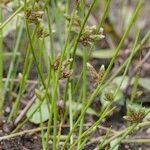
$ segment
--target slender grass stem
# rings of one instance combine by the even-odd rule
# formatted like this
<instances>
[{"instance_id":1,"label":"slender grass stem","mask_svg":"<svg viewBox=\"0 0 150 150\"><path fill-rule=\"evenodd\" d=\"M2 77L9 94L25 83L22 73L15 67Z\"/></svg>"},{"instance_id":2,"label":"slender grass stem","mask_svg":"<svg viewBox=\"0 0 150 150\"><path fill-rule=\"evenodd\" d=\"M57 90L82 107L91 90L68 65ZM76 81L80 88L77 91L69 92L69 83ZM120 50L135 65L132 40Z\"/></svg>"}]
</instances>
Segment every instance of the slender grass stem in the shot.
<instances>
[{"instance_id":1,"label":"slender grass stem","mask_svg":"<svg viewBox=\"0 0 150 150\"><path fill-rule=\"evenodd\" d=\"M70 124L70 130L72 130L73 124L73 115L72 110L73 112L72 107L73 104L72 103L73 98L72 100L72 90L71 83L69 83L69 88L68 92L69 98L69 116L70 120L69 118ZM70 144L74 143L73 142L73 136L71 136L70 140Z\"/></svg>"},{"instance_id":2,"label":"slender grass stem","mask_svg":"<svg viewBox=\"0 0 150 150\"><path fill-rule=\"evenodd\" d=\"M79 150L83 150L83 146L85 145L88 140L88 137L85 137L85 138L78 149Z\"/></svg>"},{"instance_id":3,"label":"slender grass stem","mask_svg":"<svg viewBox=\"0 0 150 150\"><path fill-rule=\"evenodd\" d=\"M131 144L129 143L138 144L150 144L150 139L143 138L145 139L126 139L122 141L122 143L126 143Z\"/></svg>"},{"instance_id":4,"label":"slender grass stem","mask_svg":"<svg viewBox=\"0 0 150 150\"><path fill-rule=\"evenodd\" d=\"M24 0L24 3L19 1L15 6L15 10L10 17L3 21L3 9L0 9L0 90L0 117L4 115L3 113L4 97L13 93L16 100L13 105L7 121L9 123L13 121L16 128L8 135L0 137L0 141L31 133L40 132L43 150L51 149L55 150L59 149L64 150L66 149L71 150L75 149L80 150L92 143L98 143L97 148L102 150L114 140L118 141L109 149L112 150L121 143L128 143L129 141L125 139L133 131L137 132L140 128L150 126L150 122L145 122L141 123L137 122L121 131L114 131L109 128L104 127L100 128L102 123L116 108L113 102L109 102L100 112L100 114L94 111L91 105L105 87L109 85L119 73L123 70L122 78L115 92L114 96L116 96L121 87L133 58L141 48L141 46L150 38L150 30L138 45L140 32L136 33L136 38L129 56L122 65L118 68L116 72L111 75L112 68L117 59L119 53L128 37L129 33L137 18L144 0L139 0L129 20L122 38L119 37L120 42L116 48L112 46L115 51L113 56L101 80L93 90L92 88L92 93L88 91L87 65L87 61L89 60L93 50L95 49L97 44L96 39L91 41L93 43L89 48L84 46L82 54L83 57L82 68L79 78L76 83L76 69L79 71L76 61L77 49L83 47L80 44L81 39L85 32L87 22L90 16L94 7L100 3L96 0L92 0L90 6L86 7L86 0L75 0L75 5L68 0L58 1L60 0L46 0L42 1L36 0ZM28 109L23 109L21 117L17 117L19 110L24 102L22 99L26 93L27 85L27 79L30 78L30 73L33 62L37 75L36 87L43 93L40 99L37 94L33 97L39 99L39 102L31 113L26 115ZM17 18L15 31L15 35L12 41L14 43L11 54L11 59L9 69L5 81L5 85L3 88L3 73L5 73L4 62L5 58L3 58L4 53L3 44L5 38L3 34L5 28L16 16ZM40 128L18 132L27 122L31 121L31 117L37 112L39 112L40 118ZM97 24L97 27L93 34L98 34L106 19L110 10L111 0L105 0L104 10ZM47 26L49 31L49 39L47 38L39 39L35 37L37 31L43 27L42 32L45 26ZM60 77L67 69L75 70L74 74L66 80L60 82ZM91 135L97 128L104 129L107 133L103 136L90 139ZM91 115L94 114L98 119L92 123L84 124L86 113ZM46 102L49 113L47 119L48 122L44 123L42 118L44 114L42 104ZM23 59L23 69L19 79L15 79L20 63ZM25 13L24 22L26 24L18 24L20 17L17 15L23 12ZM131 95L131 100L133 101L139 80L137 79ZM28 22L28 11L32 18L38 19L38 24ZM57 52L61 54L58 63L57 70L54 68ZM24 44L28 44L25 53L25 58L22 58L22 51L18 52L19 49L24 49ZM29 43L27 43L22 40L24 25L26 30L25 35ZM71 18L64 20L63 19L64 8L66 14L69 15L71 11ZM70 57L74 60L68 65L64 65ZM62 132L64 127L69 130L66 135ZM63 99L62 109L60 106L58 99ZM57 31L53 33L53 25ZM141 139L139 142L149 143ZM53 144L48 144L50 139ZM48 123L47 128L43 125ZM93 38L99 36L95 35ZM29 82L33 84L36 82ZM31 10L31 15L29 10Z\"/></svg>"},{"instance_id":5,"label":"slender grass stem","mask_svg":"<svg viewBox=\"0 0 150 150\"><path fill-rule=\"evenodd\" d=\"M76 40L74 44L73 48L72 52L73 50L72 58L73 56L73 60L70 65L70 68L72 68L75 56L78 44L80 38L83 30L87 21L88 18L91 12L93 7L94 7L94 5L96 2L96 0L93 0L93 1L89 8L88 12L85 17L81 26L81 28L77 36Z\"/></svg>"},{"instance_id":6,"label":"slender grass stem","mask_svg":"<svg viewBox=\"0 0 150 150\"><path fill-rule=\"evenodd\" d=\"M101 27L102 27L105 20L108 14L108 12L111 2L111 0L108 0L105 7L103 14L98 24L96 31L98 33ZM94 41L92 46L91 47L89 51L90 51L89 55L89 59L92 54L93 49L94 51L95 45L95 41Z\"/></svg>"},{"instance_id":7,"label":"slender grass stem","mask_svg":"<svg viewBox=\"0 0 150 150\"><path fill-rule=\"evenodd\" d=\"M0 24L0 30L1 30L15 17L22 9L23 11L24 6L25 5L22 5L10 16L4 23Z\"/></svg>"},{"instance_id":8,"label":"slender grass stem","mask_svg":"<svg viewBox=\"0 0 150 150\"><path fill-rule=\"evenodd\" d=\"M84 108L86 104L86 100L85 102L86 99L87 91L87 80L86 75L87 69L86 65L87 61L87 52L85 51L87 51L84 47L84 51L83 64L83 76L81 77L83 77L82 81L83 79L82 93L82 107ZM83 117L80 122L79 137L79 139L81 135L83 130L84 117ZM77 148L78 150L80 146L81 148L81 141L79 141L78 144L78 148Z\"/></svg>"},{"instance_id":9,"label":"slender grass stem","mask_svg":"<svg viewBox=\"0 0 150 150\"><path fill-rule=\"evenodd\" d=\"M46 140L45 144L46 150L48 146L48 142L50 135L50 128L52 121L53 112L56 114L54 111L54 107L55 109L56 107L57 91L59 82L59 77L61 70L62 63L64 59L67 47L69 40L71 29L73 21L73 18L75 13L75 9L74 8L70 23L69 22L69 26L67 34L67 38L64 45L63 49L61 53L61 56L59 65L58 70L56 74L56 77L54 73L54 77L53 79L55 80L53 80L55 84L53 91L52 100L52 108L49 119L48 123L48 127ZM54 136L56 142L56 133L57 129L55 129L55 134ZM55 115L55 119L57 118Z\"/></svg>"},{"instance_id":10,"label":"slender grass stem","mask_svg":"<svg viewBox=\"0 0 150 150\"><path fill-rule=\"evenodd\" d=\"M106 87L108 85L110 84L108 83L111 83L117 75L121 72L123 68L127 65L129 58L126 60L125 61L117 70L108 80L109 81L105 81L107 82L102 86L100 91ZM150 31L149 31L142 40L136 47L135 50L134 55L139 51L141 47L150 37Z\"/></svg>"},{"instance_id":11,"label":"slender grass stem","mask_svg":"<svg viewBox=\"0 0 150 150\"><path fill-rule=\"evenodd\" d=\"M111 131L111 126L108 131L106 133L102 141L99 141L98 146L98 148L96 149L101 150L102 149L102 145L104 141L108 138L108 136Z\"/></svg>"},{"instance_id":12,"label":"slender grass stem","mask_svg":"<svg viewBox=\"0 0 150 150\"><path fill-rule=\"evenodd\" d=\"M23 33L23 27L22 25L19 29L18 35L17 38L16 43L14 48L12 57L9 69L7 76L7 79L5 83L5 88L4 86L6 92L7 87L8 89L9 80L11 76L15 66L15 61L17 56L18 48L19 50L19 45L21 41L21 37Z\"/></svg>"},{"instance_id":13,"label":"slender grass stem","mask_svg":"<svg viewBox=\"0 0 150 150\"><path fill-rule=\"evenodd\" d=\"M66 0L65 11L66 14L69 14L69 0ZM65 35L67 35L67 34L68 30L67 32L68 25L68 21L66 19L65 24ZM66 36L65 38L67 38Z\"/></svg>"},{"instance_id":14,"label":"slender grass stem","mask_svg":"<svg viewBox=\"0 0 150 150\"><path fill-rule=\"evenodd\" d=\"M128 62L125 68L125 70L122 76L122 79L120 83L115 92L114 97L116 97L116 95L117 95L120 88L124 80L130 65L132 59L134 55L138 41L140 32L138 32L136 38L135 42L132 49L131 48L131 53L129 57Z\"/></svg>"},{"instance_id":15,"label":"slender grass stem","mask_svg":"<svg viewBox=\"0 0 150 150\"><path fill-rule=\"evenodd\" d=\"M132 104L134 100L137 93L137 90L139 82L138 83L139 79L139 74L137 73L135 77L134 84L133 82L133 87L131 91L131 95L130 100Z\"/></svg>"},{"instance_id":16,"label":"slender grass stem","mask_svg":"<svg viewBox=\"0 0 150 150\"><path fill-rule=\"evenodd\" d=\"M1 27L0 29L0 117L3 116L3 112L4 98L3 83L2 78L3 80L3 31ZM0 9L0 22L4 21L3 20L3 12L1 7Z\"/></svg>"},{"instance_id":17,"label":"slender grass stem","mask_svg":"<svg viewBox=\"0 0 150 150\"><path fill-rule=\"evenodd\" d=\"M23 72L22 78L20 84L19 92L16 100L11 112L9 116L8 121L9 122L14 118L15 118L18 112L18 111L20 104L20 100L25 89L25 84L28 76L32 61L32 58L30 54L30 46L28 46L26 55L24 63ZM32 40L33 39L36 32L36 28L33 32L32 36Z\"/></svg>"},{"instance_id":18,"label":"slender grass stem","mask_svg":"<svg viewBox=\"0 0 150 150\"><path fill-rule=\"evenodd\" d=\"M112 146L110 150L112 150L120 143L121 143L122 140L132 132L133 132L136 127L137 127L137 123L135 124L133 124L129 130L127 130L117 142L114 146ZM103 148L103 147L102 146L102 148Z\"/></svg>"},{"instance_id":19,"label":"slender grass stem","mask_svg":"<svg viewBox=\"0 0 150 150\"><path fill-rule=\"evenodd\" d=\"M79 138L70 146L69 150L72 150L77 143L83 138L88 135L96 129L96 128L106 116L110 114L115 108L114 106L112 109L110 109L111 103L109 105L108 104L102 113L101 113L99 118L91 127L81 134L80 138Z\"/></svg>"},{"instance_id":20,"label":"slender grass stem","mask_svg":"<svg viewBox=\"0 0 150 150\"><path fill-rule=\"evenodd\" d=\"M72 130L68 135L68 137L65 142L62 148L62 150L64 150L68 141L70 138L70 137L78 125L78 124L86 112L86 111L100 91L102 83L104 82L110 71L112 66L116 59L121 47L122 47L123 44L132 26L133 25L138 13L139 13L139 12L141 8L141 6L143 2L143 0L140 0L140 1L137 6L133 14L127 29L126 30L126 31L123 36L117 48L116 49L114 56L111 61L102 79L101 84L100 83L91 95L86 106L85 107L82 111L76 122L75 121L74 126ZM75 49L76 51L77 44L75 44L74 51L74 55L75 53ZM93 2L94 4L94 1Z\"/></svg>"},{"instance_id":21,"label":"slender grass stem","mask_svg":"<svg viewBox=\"0 0 150 150\"><path fill-rule=\"evenodd\" d=\"M7 139L13 138L18 136L22 136L22 135L30 133L30 134L38 132L42 130L42 128L40 127L37 128L28 130L21 131L16 133L12 133L9 135L7 135L0 137L0 141L5 140L9 140ZM148 121L146 122L141 123L137 126L140 128L145 128L150 126L150 121ZM130 141L126 140L122 141L124 143L128 143L129 142L130 144ZM43 127L43 130L46 130L47 128L48 127ZM137 140L138 142L136 143L141 143L136 139L135 142ZM131 144L133 142L134 144L134 141L131 140ZM67 127L68 127L68 125L64 126ZM100 140L98 139L97 139L98 141ZM146 140L145 138L144 140ZM148 140L149 142L149 139Z\"/></svg>"},{"instance_id":22,"label":"slender grass stem","mask_svg":"<svg viewBox=\"0 0 150 150\"><path fill-rule=\"evenodd\" d=\"M50 42L51 54L51 58L50 62L51 64L54 60L55 55L54 44L53 34L52 30L51 21L50 12L48 6L46 8L46 12L48 23L49 30L50 38Z\"/></svg>"},{"instance_id":23,"label":"slender grass stem","mask_svg":"<svg viewBox=\"0 0 150 150\"><path fill-rule=\"evenodd\" d=\"M143 127L143 123L145 125L148 123L146 122L144 123L145 122L141 123L136 123L131 126L116 134L107 140L103 143L102 148L104 147L112 141L117 138L121 136L123 137L117 142L117 144L121 142L123 138L124 139L131 131L132 133L133 129L135 129L137 127ZM148 111L145 115L145 116L150 113L150 111ZM116 146L115 144L114 146Z\"/></svg>"},{"instance_id":24,"label":"slender grass stem","mask_svg":"<svg viewBox=\"0 0 150 150\"><path fill-rule=\"evenodd\" d=\"M52 8L51 8L54 14L54 18L56 23L56 26L57 30L56 31L58 35L58 37L60 48L62 48L63 44L62 35L62 31L61 24L60 24L62 17L61 19L61 14L59 9L58 8L58 4L56 3L59 3L55 0L51 0Z\"/></svg>"}]
</instances>

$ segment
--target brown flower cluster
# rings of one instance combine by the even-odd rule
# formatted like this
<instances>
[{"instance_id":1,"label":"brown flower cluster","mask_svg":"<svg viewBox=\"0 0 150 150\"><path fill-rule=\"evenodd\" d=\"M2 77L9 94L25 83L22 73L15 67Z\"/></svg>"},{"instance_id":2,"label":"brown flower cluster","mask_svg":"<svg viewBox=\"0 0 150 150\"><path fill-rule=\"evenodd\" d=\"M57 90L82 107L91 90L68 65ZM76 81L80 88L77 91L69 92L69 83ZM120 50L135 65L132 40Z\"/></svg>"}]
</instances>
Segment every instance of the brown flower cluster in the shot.
<instances>
[{"instance_id":1,"label":"brown flower cluster","mask_svg":"<svg viewBox=\"0 0 150 150\"><path fill-rule=\"evenodd\" d=\"M124 116L123 118L128 121L132 123L137 123L141 122L144 118L145 116L145 112L144 108L143 108L139 110L138 111L133 109L133 108L128 107L129 113L129 115L128 116Z\"/></svg>"},{"instance_id":2,"label":"brown flower cluster","mask_svg":"<svg viewBox=\"0 0 150 150\"><path fill-rule=\"evenodd\" d=\"M87 68L90 76L92 80L92 82L96 83L96 84L100 83L105 72L105 68L104 65L101 66L99 70L99 72L97 72L93 66L89 63L87 63Z\"/></svg>"},{"instance_id":3,"label":"brown flower cluster","mask_svg":"<svg viewBox=\"0 0 150 150\"><path fill-rule=\"evenodd\" d=\"M37 33L36 32L37 38L44 38L49 36L49 33L44 29L45 28L41 26L40 28L39 26Z\"/></svg>"},{"instance_id":4,"label":"brown flower cluster","mask_svg":"<svg viewBox=\"0 0 150 150\"><path fill-rule=\"evenodd\" d=\"M61 71L59 79L62 79L69 78L72 74L73 73L72 70L69 69L69 65L72 61L72 58L68 59L64 61L63 62L61 66ZM52 66L56 72L58 70L60 63L60 56L58 56L54 62L54 64Z\"/></svg>"},{"instance_id":5,"label":"brown flower cluster","mask_svg":"<svg viewBox=\"0 0 150 150\"><path fill-rule=\"evenodd\" d=\"M111 102L114 100L114 95L112 91L107 91L109 92L105 92L104 97L105 100Z\"/></svg>"},{"instance_id":6,"label":"brown flower cluster","mask_svg":"<svg viewBox=\"0 0 150 150\"><path fill-rule=\"evenodd\" d=\"M102 27L98 33L96 31L96 26L86 26L83 31L79 40L80 43L82 43L82 45L87 46L88 45L92 45L93 42L98 41L104 38L103 32L103 28Z\"/></svg>"},{"instance_id":7,"label":"brown flower cluster","mask_svg":"<svg viewBox=\"0 0 150 150\"><path fill-rule=\"evenodd\" d=\"M93 42L98 41L104 38L103 32L103 28L99 28L101 29L97 32L96 26L90 26L86 25L83 30L80 38L79 41L82 45L87 46L92 44ZM77 14L77 10L73 16L67 16L67 15L65 16L66 18L69 22L71 21L71 17L73 17L72 20L73 24L72 22L72 32L75 32L73 33L78 34L80 30L82 25L82 21L80 17Z\"/></svg>"},{"instance_id":8,"label":"brown flower cluster","mask_svg":"<svg viewBox=\"0 0 150 150\"><path fill-rule=\"evenodd\" d=\"M0 0L0 4L7 5L10 1L11 0Z\"/></svg>"},{"instance_id":9,"label":"brown flower cluster","mask_svg":"<svg viewBox=\"0 0 150 150\"><path fill-rule=\"evenodd\" d=\"M36 24L36 25L40 23L41 20L44 13L44 12L39 10L35 10L29 9L28 11L27 9L26 16L26 20L30 23Z\"/></svg>"},{"instance_id":10,"label":"brown flower cluster","mask_svg":"<svg viewBox=\"0 0 150 150\"><path fill-rule=\"evenodd\" d=\"M46 30L45 27L46 26L42 24L42 18L44 14L44 11L42 9L42 4L40 2L42 1L36 1L34 8L31 8L26 11L25 18L26 19L28 23L33 24L37 26L38 26L36 34L37 38L44 38L48 36L49 36L49 34Z\"/></svg>"}]
</instances>

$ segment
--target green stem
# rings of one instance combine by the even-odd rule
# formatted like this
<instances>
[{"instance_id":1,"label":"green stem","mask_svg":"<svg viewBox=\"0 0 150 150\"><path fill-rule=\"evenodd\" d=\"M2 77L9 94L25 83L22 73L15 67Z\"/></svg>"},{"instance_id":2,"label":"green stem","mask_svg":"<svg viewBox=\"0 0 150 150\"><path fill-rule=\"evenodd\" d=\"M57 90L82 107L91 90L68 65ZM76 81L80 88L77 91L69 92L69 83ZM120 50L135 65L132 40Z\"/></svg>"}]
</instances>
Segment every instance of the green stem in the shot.
<instances>
[{"instance_id":1,"label":"green stem","mask_svg":"<svg viewBox=\"0 0 150 150\"><path fill-rule=\"evenodd\" d=\"M0 25L0 30L1 30L14 18L24 7L24 5L21 6L8 18L5 22Z\"/></svg>"},{"instance_id":2,"label":"green stem","mask_svg":"<svg viewBox=\"0 0 150 150\"><path fill-rule=\"evenodd\" d=\"M69 87L67 88L69 88L68 92L69 98L69 116L70 126L70 130L72 130L73 124L73 119L72 106L73 105L72 102L72 90L71 83L69 83ZM74 143L73 142L73 136L71 136L70 140L70 144Z\"/></svg>"},{"instance_id":3,"label":"green stem","mask_svg":"<svg viewBox=\"0 0 150 150\"><path fill-rule=\"evenodd\" d=\"M139 144L150 144L150 139L143 138L145 139L131 139L123 140L122 143L127 143L130 144L128 143Z\"/></svg>"},{"instance_id":4,"label":"green stem","mask_svg":"<svg viewBox=\"0 0 150 150\"><path fill-rule=\"evenodd\" d=\"M9 80L11 76L15 66L15 62L17 55L19 47L20 41L21 43L21 38L23 31L23 27L22 25L19 29L19 31L17 37L16 43L14 49L13 48L13 53L11 61L9 68L8 74L7 75L7 79L5 83L5 92L7 90L9 82Z\"/></svg>"},{"instance_id":5,"label":"green stem","mask_svg":"<svg viewBox=\"0 0 150 150\"><path fill-rule=\"evenodd\" d=\"M52 30L51 21L50 12L48 6L46 8L46 12L48 23L49 30L50 38L50 42L51 54L51 58L50 62L51 64L54 60L55 55L54 44L53 34Z\"/></svg>"},{"instance_id":6,"label":"green stem","mask_svg":"<svg viewBox=\"0 0 150 150\"><path fill-rule=\"evenodd\" d=\"M115 78L123 69L127 64L129 59L130 58L126 59L125 61L117 70L108 80L109 81L105 81L107 82L101 87L100 92L102 90L112 82ZM141 47L150 37L150 31L149 31L142 40L137 46L135 49L134 55L139 51Z\"/></svg>"},{"instance_id":7,"label":"green stem","mask_svg":"<svg viewBox=\"0 0 150 150\"><path fill-rule=\"evenodd\" d=\"M121 138L120 137L116 144L112 147L111 148L110 150L112 150L120 143L121 143L122 140L127 137L130 133L134 131L134 130L137 126L139 124L134 124L130 127L132 128L130 128L123 134ZM102 146L102 148L103 148L103 147Z\"/></svg>"},{"instance_id":8,"label":"green stem","mask_svg":"<svg viewBox=\"0 0 150 150\"><path fill-rule=\"evenodd\" d=\"M111 126L108 131L107 130L106 134L102 140L102 141L99 141L98 146L98 148L96 149L101 150L102 149L102 145L104 141L105 143L105 141L108 137L108 136L111 131Z\"/></svg>"},{"instance_id":9,"label":"green stem","mask_svg":"<svg viewBox=\"0 0 150 150\"><path fill-rule=\"evenodd\" d=\"M132 50L131 48L131 53L128 60L127 65L126 65L124 73L123 73L121 81L115 92L115 94L114 96L115 98L118 93L119 89L120 89L122 84L124 80L128 70L133 57L135 52L138 41L140 32L138 31L135 42L134 43Z\"/></svg>"},{"instance_id":10,"label":"green stem","mask_svg":"<svg viewBox=\"0 0 150 150\"><path fill-rule=\"evenodd\" d=\"M111 102L109 105L108 104L102 113L101 113L99 118L91 127L81 134L81 136L73 143L69 149L70 150L72 150L76 144L86 136L88 135L95 130L95 129L101 122L105 117L106 119L106 115L107 117L115 108L115 107L111 109L110 110Z\"/></svg>"},{"instance_id":11,"label":"green stem","mask_svg":"<svg viewBox=\"0 0 150 150\"><path fill-rule=\"evenodd\" d=\"M104 12L101 19L100 20L97 27L96 32L97 33L98 33L101 27L102 27L105 20L108 14L108 12L111 2L111 0L108 0L105 7ZM92 46L91 47L89 51L90 51L89 56L90 59L90 55L91 56L93 51L95 48L96 43L95 45L95 43L97 42L94 41Z\"/></svg>"},{"instance_id":12,"label":"green stem","mask_svg":"<svg viewBox=\"0 0 150 150\"><path fill-rule=\"evenodd\" d=\"M74 46L72 52L73 50L72 58L73 56L73 60L70 65L70 68L72 68L75 56L78 44L80 38L83 30L87 21L88 18L91 12L93 7L94 7L94 3L95 4L97 0L93 0L92 4L91 4L87 14L85 17L81 26L81 28L78 35L77 36Z\"/></svg>"},{"instance_id":13,"label":"green stem","mask_svg":"<svg viewBox=\"0 0 150 150\"><path fill-rule=\"evenodd\" d=\"M83 64L83 76L81 77L83 77L82 92L82 108L84 108L86 104L86 99L87 89L86 85L87 86L86 82L87 83L86 73L87 71L86 62L87 64L87 51L84 47L84 51ZM81 135L83 130L84 116L83 117L80 122L79 137L79 139ZM79 146L81 149L81 141L79 141L78 146L77 150L78 148L79 150Z\"/></svg>"},{"instance_id":14,"label":"green stem","mask_svg":"<svg viewBox=\"0 0 150 150\"><path fill-rule=\"evenodd\" d=\"M54 75L53 80L55 84L54 85L52 98L52 102L51 106L52 104L52 109L49 117L48 126L47 135L45 144L46 150L48 147L48 142L50 135L50 129L52 128L50 128L52 121L53 111L54 113L56 115L54 111L54 107L55 109L56 107L57 91L59 83L59 76L61 72L61 69L62 63L64 59L68 43L69 43L69 39L72 25L75 12L75 10L73 10L73 14L71 20L69 24L68 32L67 33L67 38L64 45L63 49L61 53L60 63L58 69L57 74L56 72L56 77L54 73ZM55 134L57 130L57 129L53 129L55 130ZM55 140L56 138L56 134L54 136ZM57 118L55 115L55 120Z\"/></svg>"},{"instance_id":15,"label":"green stem","mask_svg":"<svg viewBox=\"0 0 150 150\"><path fill-rule=\"evenodd\" d=\"M101 148L103 148L112 141L117 138L121 136L121 135L125 135L121 138L122 139L118 141L121 142L123 137L123 140L129 133L133 131L134 128L135 130L135 126L136 128L138 124L135 124L131 126L132 127L126 128L126 129L111 137L111 138L107 140L103 143ZM117 141L117 145L116 143L113 148L117 146L118 142ZM112 149L111 148L111 150L112 150Z\"/></svg>"},{"instance_id":16,"label":"green stem","mask_svg":"<svg viewBox=\"0 0 150 150\"><path fill-rule=\"evenodd\" d=\"M3 116L3 110L4 100L3 85L2 78L3 80L3 32L1 27L0 29L0 117ZM0 22L2 22L3 18L3 14L1 6L0 7Z\"/></svg>"},{"instance_id":17,"label":"green stem","mask_svg":"<svg viewBox=\"0 0 150 150\"><path fill-rule=\"evenodd\" d=\"M127 29L122 38L117 48L116 49L115 54L110 63L102 79L101 84L100 83L91 95L86 106L85 107L82 111L80 115L75 123L73 128L71 132L69 132L68 136L62 148L62 150L64 150L66 146L66 145L70 138L72 134L78 125L78 124L86 112L86 111L94 100L96 96L97 96L100 91L102 83L104 82L110 71L112 66L116 59L120 50L120 49L122 46L132 26L135 20L140 9L143 2L143 0L140 0L139 4L138 2L138 5L135 10L134 14L133 14ZM77 47L77 44L76 43L73 52L74 50L74 55ZM79 35L77 39L80 38ZM95 2L94 0L93 3Z\"/></svg>"},{"instance_id":18,"label":"green stem","mask_svg":"<svg viewBox=\"0 0 150 150\"><path fill-rule=\"evenodd\" d=\"M30 46L28 46L26 55L24 63L23 72L22 78L20 84L19 92L16 100L11 112L9 116L8 121L9 122L14 118L17 116L18 110L20 105L20 101L23 93L25 89L26 81L28 76L32 61L32 58L30 54ZM36 32L37 27L33 32L32 37L32 41L34 38L34 36Z\"/></svg>"},{"instance_id":19,"label":"green stem","mask_svg":"<svg viewBox=\"0 0 150 150\"><path fill-rule=\"evenodd\" d=\"M116 134L110 138L106 141L104 143L102 146L102 149L104 147L112 141L117 138L121 136L122 134L123 136L122 138L124 139L124 137L126 137L129 133L133 131L133 128L134 130L137 126L137 128L141 128L145 126L149 126L150 124L148 122L144 122L142 123L136 123L131 126ZM149 110L145 115L145 116L149 114L150 112ZM123 139L118 140L121 142L122 140Z\"/></svg>"}]
</instances>

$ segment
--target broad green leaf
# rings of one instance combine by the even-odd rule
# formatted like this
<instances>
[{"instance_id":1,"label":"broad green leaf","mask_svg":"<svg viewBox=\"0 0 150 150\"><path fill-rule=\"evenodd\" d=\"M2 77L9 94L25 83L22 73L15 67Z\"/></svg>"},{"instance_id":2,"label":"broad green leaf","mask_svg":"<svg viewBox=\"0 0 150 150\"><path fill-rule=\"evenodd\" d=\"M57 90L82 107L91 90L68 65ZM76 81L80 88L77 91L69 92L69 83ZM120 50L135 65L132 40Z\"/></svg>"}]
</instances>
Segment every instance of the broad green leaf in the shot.
<instances>
[{"instance_id":1,"label":"broad green leaf","mask_svg":"<svg viewBox=\"0 0 150 150\"><path fill-rule=\"evenodd\" d=\"M150 78L140 78L139 81L140 86L141 86L146 89L150 91Z\"/></svg>"},{"instance_id":2,"label":"broad green leaf","mask_svg":"<svg viewBox=\"0 0 150 150\"><path fill-rule=\"evenodd\" d=\"M37 108L39 104L39 101L36 101L36 103L34 103L28 111L26 115L29 119L29 121L36 124L41 124L39 123L44 122L48 120L49 116L49 112L48 107L46 102L43 102L40 107L34 114L31 118L29 118L32 114ZM40 108L41 110L41 115L40 112Z\"/></svg>"},{"instance_id":3,"label":"broad green leaf","mask_svg":"<svg viewBox=\"0 0 150 150\"><path fill-rule=\"evenodd\" d=\"M150 78L139 78L139 85L144 88L150 91ZM129 78L127 75L124 79L123 83L122 84L121 89L127 88L126 87L128 83ZM117 83L115 84L119 85L122 79L122 76L120 76L116 77L113 81L113 83ZM134 77L131 82L131 84L133 84L135 79Z\"/></svg>"},{"instance_id":4,"label":"broad green leaf","mask_svg":"<svg viewBox=\"0 0 150 150\"><path fill-rule=\"evenodd\" d=\"M75 111L81 111L82 110L82 106L84 106L80 103L72 102L72 110ZM98 116L98 113L91 108L89 107L86 112L87 114L94 115ZM69 103L67 101L67 106L69 106Z\"/></svg>"},{"instance_id":5,"label":"broad green leaf","mask_svg":"<svg viewBox=\"0 0 150 150\"><path fill-rule=\"evenodd\" d=\"M101 96L101 100L100 98L103 107L106 107L109 103L109 102L105 100L105 92L109 92L109 91L115 94L116 88L117 90L117 85L112 83L113 84L111 84L105 88L103 90ZM124 96L122 91L120 90L119 90L115 97L114 102L118 103L116 104L123 105L124 103Z\"/></svg>"},{"instance_id":6,"label":"broad green leaf","mask_svg":"<svg viewBox=\"0 0 150 150\"><path fill-rule=\"evenodd\" d=\"M125 89L128 83L129 78L130 77L126 76L123 81L121 87L121 89ZM113 83L115 83L119 86L121 82L122 78L122 76L120 76L116 77L113 81Z\"/></svg>"},{"instance_id":7,"label":"broad green leaf","mask_svg":"<svg viewBox=\"0 0 150 150\"><path fill-rule=\"evenodd\" d=\"M113 150L118 150L119 149L119 144L117 144L119 142L120 139L119 138L117 138L111 141L110 143L110 149L113 148ZM116 145L117 144L117 145ZM115 147L114 146L115 146ZM114 147L114 148L113 148Z\"/></svg>"},{"instance_id":8,"label":"broad green leaf","mask_svg":"<svg viewBox=\"0 0 150 150\"><path fill-rule=\"evenodd\" d=\"M91 58L104 59L108 59L113 57L115 51L110 49L100 49L102 50L97 50L92 52ZM82 51L78 49L76 53L76 55L82 57L83 55Z\"/></svg>"}]
</instances>

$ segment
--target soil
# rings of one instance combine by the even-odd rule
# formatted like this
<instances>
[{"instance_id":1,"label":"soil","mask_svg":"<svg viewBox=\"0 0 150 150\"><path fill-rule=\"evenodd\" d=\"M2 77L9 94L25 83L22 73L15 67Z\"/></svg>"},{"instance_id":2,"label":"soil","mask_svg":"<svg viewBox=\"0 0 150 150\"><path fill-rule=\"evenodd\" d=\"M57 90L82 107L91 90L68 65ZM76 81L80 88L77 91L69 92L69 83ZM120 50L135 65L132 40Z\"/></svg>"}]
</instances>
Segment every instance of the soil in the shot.
<instances>
[{"instance_id":1,"label":"soil","mask_svg":"<svg viewBox=\"0 0 150 150\"><path fill-rule=\"evenodd\" d=\"M0 144L0 149L3 150L41 150L42 147L41 144L40 138L36 135L25 135L17 137L7 140L1 141Z\"/></svg>"}]
</instances>

